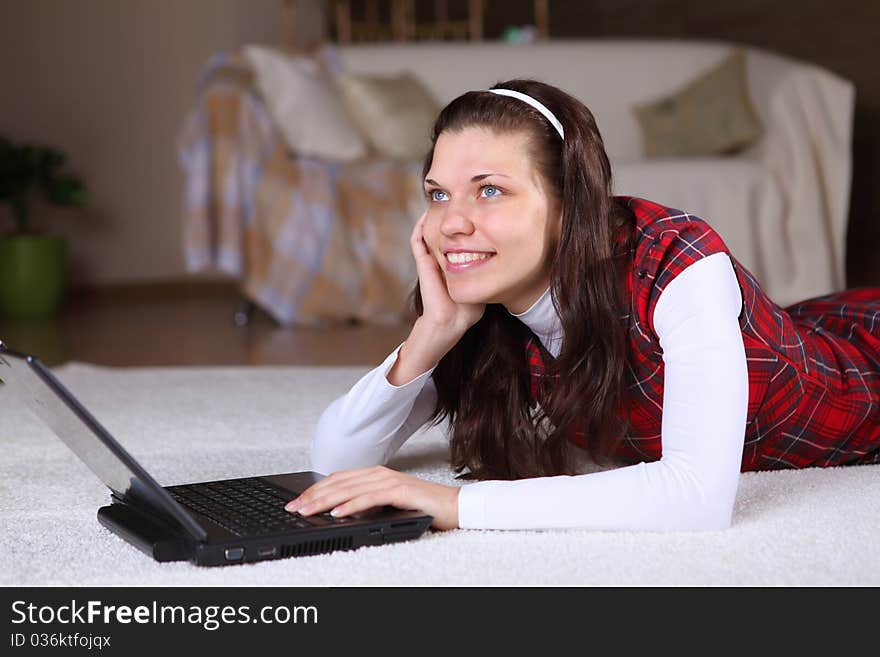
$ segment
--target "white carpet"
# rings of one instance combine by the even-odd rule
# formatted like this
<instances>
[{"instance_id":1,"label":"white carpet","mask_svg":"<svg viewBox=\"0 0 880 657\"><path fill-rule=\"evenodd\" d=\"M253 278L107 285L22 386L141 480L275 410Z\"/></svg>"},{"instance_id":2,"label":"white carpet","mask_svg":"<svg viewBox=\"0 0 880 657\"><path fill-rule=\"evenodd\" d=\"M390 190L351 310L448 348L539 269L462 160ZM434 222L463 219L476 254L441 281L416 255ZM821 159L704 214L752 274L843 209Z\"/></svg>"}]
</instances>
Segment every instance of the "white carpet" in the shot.
<instances>
[{"instance_id":1,"label":"white carpet","mask_svg":"<svg viewBox=\"0 0 880 657\"><path fill-rule=\"evenodd\" d=\"M416 541L331 554L211 569L181 563L158 564L97 524L95 509L108 502L107 490L71 452L8 393L0 387L0 489L2 497L0 580L1 585L263 585L306 586L662 585L875 586L880 584L880 465L743 474L731 528L722 532L694 533L473 531L428 532ZM319 413L332 399L345 391L368 368L158 368L114 369L72 363L57 369L56 374L162 485L309 469L308 444ZM388 465L435 481L454 484L442 430L434 429L413 437Z\"/></svg>"}]
</instances>

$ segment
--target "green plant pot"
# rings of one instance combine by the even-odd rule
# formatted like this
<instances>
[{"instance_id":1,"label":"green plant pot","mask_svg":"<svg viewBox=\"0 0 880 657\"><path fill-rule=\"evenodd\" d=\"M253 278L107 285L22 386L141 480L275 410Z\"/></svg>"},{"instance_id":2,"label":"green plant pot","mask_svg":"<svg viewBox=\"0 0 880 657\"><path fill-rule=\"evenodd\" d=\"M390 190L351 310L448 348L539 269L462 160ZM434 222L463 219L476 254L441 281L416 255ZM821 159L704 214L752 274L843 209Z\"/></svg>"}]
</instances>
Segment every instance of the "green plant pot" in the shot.
<instances>
[{"instance_id":1,"label":"green plant pot","mask_svg":"<svg viewBox=\"0 0 880 657\"><path fill-rule=\"evenodd\" d=\"M46 318L54 314L59 308L65 285L65 244L63 238L33 235L0 236L0 316L16 319Z\"/></svg>"}]
</instances>

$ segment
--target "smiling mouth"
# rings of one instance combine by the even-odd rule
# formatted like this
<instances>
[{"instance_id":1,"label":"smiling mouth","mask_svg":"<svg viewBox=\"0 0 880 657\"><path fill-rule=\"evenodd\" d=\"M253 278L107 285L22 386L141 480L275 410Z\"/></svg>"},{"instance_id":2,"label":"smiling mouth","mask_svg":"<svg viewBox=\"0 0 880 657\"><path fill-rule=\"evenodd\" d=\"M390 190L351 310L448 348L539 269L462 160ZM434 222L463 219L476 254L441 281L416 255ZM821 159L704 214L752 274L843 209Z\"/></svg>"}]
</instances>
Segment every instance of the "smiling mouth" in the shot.
<instances>
[{"instance_id":1,"label":"smiling mouth","mask_svg":"<svg viewBox=\"0 0 880 657\"><path fill-rule=\"evenodd\" d=\"M480 260L485 260L495 255L494 253L478 252L447 252L446 257L447 261L453 264L463 264Z\"/></svg>"},{"instance_id":2,"label":"smiling mouth","mask_svg":"<svg viewBox=\"0 0 880 657\"><path fill-rule=\"evenodd\" d=\"M445 254L447 272L457 272L470 270L485 264L489 261L496 255L495 253L463 252L450 252Z\"/></svg>"}]
</instances>

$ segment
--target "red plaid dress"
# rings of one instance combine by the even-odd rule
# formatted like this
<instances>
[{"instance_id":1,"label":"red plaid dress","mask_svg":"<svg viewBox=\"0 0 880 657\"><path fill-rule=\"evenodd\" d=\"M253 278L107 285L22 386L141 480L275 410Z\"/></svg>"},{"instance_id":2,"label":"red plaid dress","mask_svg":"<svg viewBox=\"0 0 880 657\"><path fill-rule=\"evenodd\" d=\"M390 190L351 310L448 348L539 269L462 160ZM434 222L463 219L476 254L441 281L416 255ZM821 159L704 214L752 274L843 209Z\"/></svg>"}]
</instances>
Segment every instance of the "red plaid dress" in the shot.
<instances>
[{"instance_id":1,"label":"red plaid dress","mask_svg":"<svg viewBox=\"0 0 880 657\"><path fill-rule=\"evenodd\" d=\"M636 238L630 270L627 274L630 304L620 316L629 341L628 380L630 430L616 455L625 462L655 461L661 458L661 416L663 399L664 365L659 339L653 328L653 311L663 289L687 266L713 253L724 252L730 256L743 295L743 309L739 318L748 363L749 391L748 414L741 471L880 463L880 288L857 288L810 299L783 308L771 302L753 277L731 254L719 235L702 219L637 197L619 196L636 214ZM551 358L535 336L525 344L531 364L533 398L539 401L544 358ZM585 448L587 438L578 431L570 439Z\"/></svg>"}]
</instances>

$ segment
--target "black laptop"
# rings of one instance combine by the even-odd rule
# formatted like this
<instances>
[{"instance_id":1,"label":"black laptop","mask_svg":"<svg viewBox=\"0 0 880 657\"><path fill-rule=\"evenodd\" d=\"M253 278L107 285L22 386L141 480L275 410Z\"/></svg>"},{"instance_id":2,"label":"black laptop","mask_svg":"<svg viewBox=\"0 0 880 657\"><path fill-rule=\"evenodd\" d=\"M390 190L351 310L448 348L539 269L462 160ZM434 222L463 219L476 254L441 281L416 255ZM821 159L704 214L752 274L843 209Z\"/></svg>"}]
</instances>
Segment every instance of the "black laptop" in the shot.
<instances>
[{"instance_id":1,"label":"black laptop","mask_svg":"<svg viewBox=\"0 0 880 657\"><path fill-rule=\"evenodd\" d=\"M162 486L113 438L37 357L12 351L0 341L0 382L7 384L0 389L13 390L35 413L110 489L111 504L98 509L98 522L159 562L188 560L198 565L223 565L316 554L418 538L429 528L433 518L418 511L408 511L385 506L343 518L334 518L328 513L305 516L285 511L284 505L324 475L308 471L166 486Z\"/></svg>"}]
</instances>

